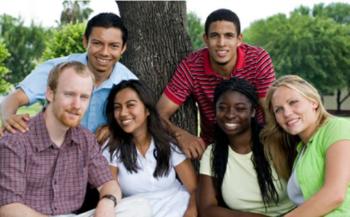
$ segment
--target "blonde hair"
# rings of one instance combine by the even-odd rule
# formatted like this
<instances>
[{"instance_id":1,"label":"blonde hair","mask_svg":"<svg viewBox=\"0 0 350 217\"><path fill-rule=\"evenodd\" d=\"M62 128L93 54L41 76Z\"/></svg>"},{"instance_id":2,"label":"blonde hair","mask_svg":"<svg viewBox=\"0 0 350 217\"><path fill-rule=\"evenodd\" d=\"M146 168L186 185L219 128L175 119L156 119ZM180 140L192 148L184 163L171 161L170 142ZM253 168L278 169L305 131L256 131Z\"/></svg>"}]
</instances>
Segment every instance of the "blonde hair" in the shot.
<instances>
[{"instance_id":1,"label":"blonde hair","mask_svg":"<svg viewBox=\"0 0 350 217\"><path fill-rule=\"evenodd\" d=\"M87 66L80 62L76 61L67 61L69 62L64 62L59 64L52 68L49 74L47 84L48 82L47 86L53 91L55 91L57 87L59 78L62 73L65 69L72 68L76 74L77 74L83 77L87 77L90 76L94 84L95 82L95 77L93 73L89 70Z\"/></svg>"},{"instance_id":2,"label":"blonde hair","mask_svg":"<svg viewBox=\"0 0 350 217\"><path fill-rule=\"evenodd\" d=\"M309 100L317 103L319 105L316 109L317 119L316 123L317 129L330 115L323 105L320 95L316 88L309 83L307 81L296 75L287 75L281 77L272 84L268 91L265 102L266 125L260 134L260 138L264 146L265 151L271 158L275 167L276 171L280 177L286 180L290 177L294 159L296 155L296 145L300 140L300 137L291 135L284 131L278 124L276 120L272 106L272 99L275 92L278 88L283 86L296 91L304 97Z\"/></svg>"}]
</instances>

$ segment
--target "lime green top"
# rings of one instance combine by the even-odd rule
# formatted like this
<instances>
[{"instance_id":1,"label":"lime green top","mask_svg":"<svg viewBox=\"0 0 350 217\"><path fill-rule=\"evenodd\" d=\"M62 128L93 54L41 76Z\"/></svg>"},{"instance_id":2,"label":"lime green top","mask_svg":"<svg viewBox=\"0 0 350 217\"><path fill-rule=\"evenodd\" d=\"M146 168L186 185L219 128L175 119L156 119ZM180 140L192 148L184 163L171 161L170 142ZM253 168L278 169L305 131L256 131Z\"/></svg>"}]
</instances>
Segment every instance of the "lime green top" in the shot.
<instances>
[{"instance_id":1,"label":"lime green top","mask_svg":"<svg viewBox=\"0 0 350 217\"><path fill-rule=\"evenodd\" d=\"M350 140L350 123L347 119L332 117L324 123L310 139L304 153L298 160L295 166L298 182L305 200L307 200L319 191L324 184L326 160L326 154L329 147L336 142L343 140ZM350 186L349 184L345 199L342 205L332 211L325 216L329 217L339 217L350 216ZM297 149L300 155L303 144L299 142Z\"/></svg>"}]
</instances>

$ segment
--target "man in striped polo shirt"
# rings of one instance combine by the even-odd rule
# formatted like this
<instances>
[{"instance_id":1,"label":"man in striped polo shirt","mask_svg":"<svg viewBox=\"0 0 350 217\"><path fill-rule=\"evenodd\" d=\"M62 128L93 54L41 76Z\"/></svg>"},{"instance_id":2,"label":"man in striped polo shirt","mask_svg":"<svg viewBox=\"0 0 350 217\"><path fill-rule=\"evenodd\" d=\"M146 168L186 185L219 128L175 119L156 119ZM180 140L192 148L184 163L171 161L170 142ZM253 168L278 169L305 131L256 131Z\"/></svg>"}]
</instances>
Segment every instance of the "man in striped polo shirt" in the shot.
<instances>
[{"instance_id":1,"label":"man in striped polo shirt","mask_svg":"<svg viewBox=\"0 0 350 217\"><path fill-rule=\"evenodd\" d=\"M194 52L189 55L180 62L171 80L165 88L157 106L161 116L166 122L170 131L173 135L184 152L190 158L195 159L199 159L207 146L212 143L215 120L215 110L213 102L214 89L221 81L233 77L237 77L247 79L256 88L260 101L260 105L263 105L264 99L268 88L275 79L275 74L271 59L268 53L263 49L246 44L242 42L242 35L240 31L240 22L238 16L233 12L227 9L220 9L211 13L207 18L205 24L205 34L202 36L207 47ZM200 138L197 137L171 123L170 118L190 96L193 96L199 107L201 123L201 129ZM264 119L262 107L257 112L259 121L263 123Z\"/></svg>"}]
</instances>

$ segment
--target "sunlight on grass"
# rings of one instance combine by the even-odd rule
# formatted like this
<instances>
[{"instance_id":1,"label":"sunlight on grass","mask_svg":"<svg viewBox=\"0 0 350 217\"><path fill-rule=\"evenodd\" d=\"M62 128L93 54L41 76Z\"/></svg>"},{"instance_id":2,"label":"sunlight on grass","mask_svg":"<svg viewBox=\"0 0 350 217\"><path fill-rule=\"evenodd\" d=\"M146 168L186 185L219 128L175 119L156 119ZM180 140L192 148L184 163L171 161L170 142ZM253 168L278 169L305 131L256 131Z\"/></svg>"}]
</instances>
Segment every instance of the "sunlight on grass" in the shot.
<instances>
[{"instance_id":1,"label":"sunlight on grass","mask_svg":"<svg viewBox=\"0 0 350 217\"><path fill-rule=\"evenodd\" d=\"M20 114L28 113L31 117L35 115L39 112L41 111L42 107L42 105L40 103L36 103L30 106L21 107L18 111L17 113Z\"/></svg>"}]
</instances>

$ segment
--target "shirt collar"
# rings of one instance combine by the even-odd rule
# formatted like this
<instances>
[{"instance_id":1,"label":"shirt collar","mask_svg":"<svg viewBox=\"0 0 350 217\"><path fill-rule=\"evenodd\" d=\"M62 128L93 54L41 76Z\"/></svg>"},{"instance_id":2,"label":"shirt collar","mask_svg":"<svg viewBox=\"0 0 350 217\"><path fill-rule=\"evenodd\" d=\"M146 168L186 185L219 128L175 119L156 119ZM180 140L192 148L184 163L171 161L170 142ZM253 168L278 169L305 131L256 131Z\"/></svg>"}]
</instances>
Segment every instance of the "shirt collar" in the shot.
<instances>
[{"instance_id":1,"label":"shirt collar","mask_svg":"<svg viewBox=\"0 0 350 217\"><path fill-rule=\"evenodd\" d=\"M235 70L242 69L245 65L245 53L243 49L243 45L242 47L241 45L237 47L237 57L236 64L234 68L231 73L232 75ZM204 63L205 73L210 74L214 74L218 76L222 76L221 75L213 70L210 63L209 50L207 49L206 48L203 52L205 53L203 54L206 61L204 61Z\"/></svg>"},{"instance_id":2,"label":"shirt collar","mask_svg":"<svg viewBox=\"0 0 350 217\"><path fill-rule=\"evenodd\" d=\"M30 127L33 128L30 138L35 138L35 141L33 141L34 147L35 145L35 150L39 152L43 151L53 146L54 146L54 144L50 138L46 125L44 116L44 112L40 112L39 114L32 119L32 123ZM81 136L79 136L79 131L78 129L80 126L79 127L71 128L67 131L63 145L67 144L70 145L75 145L73 144L79 145L80 149L81 144L84 142Z\"/></svg>"}]
</instances>

